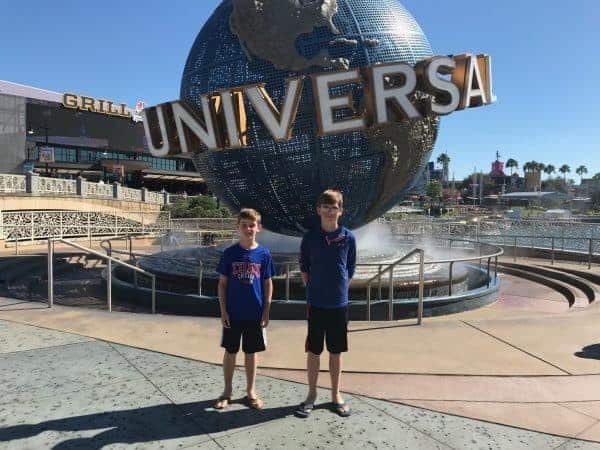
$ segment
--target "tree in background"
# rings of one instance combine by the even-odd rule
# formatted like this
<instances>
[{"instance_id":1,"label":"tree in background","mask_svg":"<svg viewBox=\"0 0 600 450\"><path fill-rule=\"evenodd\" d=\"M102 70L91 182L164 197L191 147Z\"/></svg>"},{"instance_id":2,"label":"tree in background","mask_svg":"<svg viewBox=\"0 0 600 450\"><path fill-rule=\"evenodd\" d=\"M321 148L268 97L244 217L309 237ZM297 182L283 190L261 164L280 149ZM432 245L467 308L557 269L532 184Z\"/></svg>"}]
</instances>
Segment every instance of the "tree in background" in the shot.
<instances>
[{"instance_id":1,"label":"tree in background","mask_svg":"<svg viewBox=\"0 0 600 450\"><path fill-rule=\"evenodd\" d=\"M536 171L537 167L537 162L533 160L533 161L526 162L523 166L524 173L525 172L532 172Z\"/></svg>"},{"instance_id":2,"label":"tree in background","mask_svg":"<svg viewBox=\"0 0 600 450\"><path fill-rule=\"evenodd\" d=\"M449 164L451 160L447 153L442 153L438 156L437 160L437 164L442 164L443 169L442 174L442 180L443 184L448 182L449 170Z\"/></svg>"},{"instance_id":3,"label":"tree in background","mask_svg":"<svg viewBox=\"0 0 600 450\"><path fill-rule=\"evenodd\" d=\"M535 170L539 173L541 174L541 172L545 171L546 167L547 166L543 163L537 163L536 161L535 166Z\"/></svg>"},{"instance_id":4,"label":"tree in background","mask_svg":"<svg viewBox=\"0 0 600 450\"><path fill-rule=\"evenodd\" d=\"M569 174L571 170L569 165L565 164L559 168L559 172L564 175L563 176L566 184L566 175L568 172Z\"/></svg>"},{"instance_id":5,"label":"tree in background","mask_svg":"<svg viewBox=\"0 0 600 450\"><path fill-rule=\"evenodd\" d=\"M164 210L170 212L172 218L216 218L231 217L231 213L227 208L219 207L216 198L209 196L199 196L195 197L189 197L178 201L165 207Z\"/></svg>"},{"instance_id":6,"label":"tree in background","mask_svg":"<svg viewBox=\"0 0 600 450\"><path fill-rule=\"evenodd\" d=\"M549 177L550 178L552 174L556 173L556 169L554 165L550 164L544 168L544 171Z\"/></svg>"},{"instance_id":7,"label":"tree in background","mask_svg":"<svg viewBox=\"0 0 600 450\"><path fill-rule=\"evenodd\" d=\"M442 186L440 182L436 180L429 182L426 188L426 195L430 198L434 200L441 198L442 194Z\"/></svg>"},{"instance_id":8,"label":"tree in background","mask_svg":"<svg viewBox=\"0 0 600 450\"><path fill-rule=\"evenodd\" d=\"M569 190L566 182L563 178L559 177L555 177L553 178L548 178L542 182L542 190L549 192L555 192L568 193Z\"/></svg>"},{"instance_id":9,"label":"tree in background","mask_svg":"<svg viewBox=\"0 0 600 450\"><path fill-rule=\"evenodd\" d=\"M581 184L583 179L583 175L588 173L587 167L584 165L580 165L576 170L577 175L581 176L580 177L580 184Z\"/></svg>"},{"instance_id":10,"label":"tree in background","mask_svg":"<svg viewBox=\"0 0 600 450\"><path fill-rule=\"evenodd\" d=\"M519 166L517 161L515 159L511 158L506 162L506 168L509 168L511 171L511 177L513 174L513 169L518 169Z\"/></svg>"}]
</instances>

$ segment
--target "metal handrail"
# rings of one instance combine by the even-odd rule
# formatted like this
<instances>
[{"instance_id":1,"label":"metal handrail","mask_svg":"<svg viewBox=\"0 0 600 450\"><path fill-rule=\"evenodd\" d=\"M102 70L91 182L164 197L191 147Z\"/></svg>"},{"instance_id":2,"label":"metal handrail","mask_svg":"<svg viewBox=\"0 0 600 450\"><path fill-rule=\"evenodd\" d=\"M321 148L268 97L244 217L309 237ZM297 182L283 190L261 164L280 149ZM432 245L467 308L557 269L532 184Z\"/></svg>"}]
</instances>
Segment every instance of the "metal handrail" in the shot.
<instances>
[{"instance_id":1,"label":"metal handrail","mask_svg":"<svg viewBox=\"0 0 600 450\"><path fill-rule=\"evenodd\" d=\"M495 248L495 252L487 254L470 257L466 257L442 260L424 261L425 266L436 264L449 264L449 295L452 295L453 283L453 267L455 263L488 260L488 288L490 281L490 266L492 257L495 261L495 279L497 279L498 267L498 257L504 253L503 249L497 245L464 239L444 239L450 242L450 249L453 242L465 242ZM133 240L136 236L130 236L129 257L131 261L137 261L137 257L151 258L166 260L178 261L187 260L184 258L179 258L163 256L155 256L150 254L138 252L133 252ZM290 285L292 277L291 266L299 266L299 262L293 263L288 262L283 263L285 280L285 300L290 301ZM206 271L205 262L189 257L190 261L199 263L198 272L198 295L202 295L202 287L203 276ZM116 237L103 240L101 245L108 253L108 249L103 244L107 243L111 249L112 253L127 254L128 251L115 248L113 250L110 241L113 240L121 240L125 238L121 237ZM389 264L394 266L403 265L409 266L417 264L403 261L414 254L409 253L393 263ZM379 267L380 272L383 265L380 263L359 263L356 267ZM378 273L370 282L379 279L379 300L382 300L381 289L381 278ZM134 282L137 281L134 272Z\"/></svg>"},{"instance_id":2,"label":"metal handrail","mask_svg":"<svg viewBox=\"0 0 600 450\"><path fill-rule=\"evenodd\" d=\"M137 268L137 257L154 258L165 260L181 261L182 258L173 258L162 256L157 257L143 253L135 253L133 250L133 236L128 235L124 238L128 240L128 249L124 251L117 249L112 249L112 245L111 240L122 240L124 237L111 238L103 240L99 245L107 252L107 256L112 256L112 253L125 254L129 254L129 260L134 262ZM194 262L198 262L198 295L202 297L202 284L204 272L204 262L201 260L193 259ZM137 272L134 272L134 285L137 286ZM103 244L109 244L107 249Z\"/></svg>"},{"instance_id":3,"label":"metal handrail","mask_svg":"<svg viewBox=\"0 0 600 450\"><path fill-rule=\"evenodd\" d=\"M419 253L419 293L417 317L417 324L422 325L424 290L424 250L418 248L411 251L390 265L385 269L367 281L367 321L371 322L371 285L373 281L377 279L381 282L381 276L387 272L390 271L389 290L388 320L392 321L394 316L393 313L393 291L394 287L393 278L393 271L395 267L414 255ZM414 265L418 263L410 263Z\"/></svg>"},{"instance_id":4,"label":"metal handrail","mask_svg":"<svg viewBox=\"0 0 600 450\"><path fill-rule=\"evenodd\" d=\"M54 248L56 241L78 249L88 254L94 255L107 261L107 301L108 311L112 312L112 263L123 266L147 276L152 279L152 313L156 314L156 275L155 275L140 268L124 262L116 258L112 257L82 246L66 239L57 238L55 239L48 239L48 307L52 307L54 302L54 283L53 268Z\"/></svg>"},{"instance_id":5,"label":"metal handrail","mask_svg":"<svg viewBox=\"0 0 600 450\"><path fill-rule=\"evenodd\" d=\"M392 270L398 265L402 263L407 259L418 253L424 251L417 248L411 251L396 261L390 264L382 271L377 274L367 281L368 284L385 274L387 271ZM413 265L417 263L409 263L406 265Z\"/></svg>"},{"instance_id":6,"label":"metal handrail","mask_svg":"<svg viewBox=\"0 0 600 450\"><path fill-rule=\"evenodd\" d=\"M587 261L588 269L591 269L593 257L599 254L594 251L596 241L600 243L600 238L594 237L587 237L567 236L563 235L559 236L523 234L485 234L479 233L477 236L479 243L513 248L513 259L516 263L517 257L517 248L527 248L549 250L551 251L551 264L554 265L555 257L555 252L558 250L570 254L586 254L588 259ZM575 241L589 243L585 248L578 249L565 247L565 241ZM400 236L425 237L425 233L395 233ZM531 239L530 245L519 245L518 240ZM535 244L534 239L541 241L550 241L550 246L545 246L542 244ZM562 246L555 245L557 241L562 241ZM452 235L445 235L449 240ZM513 243L508 245L507 241ZM488 242L481 242L482 239Z\"/></svg>"}]
</instances>

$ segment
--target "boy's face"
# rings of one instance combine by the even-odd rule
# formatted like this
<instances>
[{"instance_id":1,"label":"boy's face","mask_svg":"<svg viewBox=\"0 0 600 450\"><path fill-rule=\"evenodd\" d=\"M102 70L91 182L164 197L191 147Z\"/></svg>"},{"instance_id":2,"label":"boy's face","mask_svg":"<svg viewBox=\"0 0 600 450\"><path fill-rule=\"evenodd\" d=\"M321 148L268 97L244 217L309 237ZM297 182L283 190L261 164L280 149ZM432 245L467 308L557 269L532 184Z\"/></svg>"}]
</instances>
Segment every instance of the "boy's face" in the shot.
<instances>
[{"instance_id":1,"label":"boy's face","mask_svg":"<svg viewBox=\"0 0 600 450\"><path fill-rule=\"evenodd\" d=\"M255 240L257 232L261 231L261 225L257 221L249 219L241 219L239 222L238 227L241 238L249 240Z\"/></svg>"},{"instance_id":2,"label":"boy's face","mask_svg":"<svg viewBox=\"0 0 600 450\"><path fill-rule=\"evenodd\" d=\"M321 223L336 223L341 216L343 211L339 204L335 203L336 204L323 204L317 207L317 212L321 219Z\"/></svg>"}]
</instances>

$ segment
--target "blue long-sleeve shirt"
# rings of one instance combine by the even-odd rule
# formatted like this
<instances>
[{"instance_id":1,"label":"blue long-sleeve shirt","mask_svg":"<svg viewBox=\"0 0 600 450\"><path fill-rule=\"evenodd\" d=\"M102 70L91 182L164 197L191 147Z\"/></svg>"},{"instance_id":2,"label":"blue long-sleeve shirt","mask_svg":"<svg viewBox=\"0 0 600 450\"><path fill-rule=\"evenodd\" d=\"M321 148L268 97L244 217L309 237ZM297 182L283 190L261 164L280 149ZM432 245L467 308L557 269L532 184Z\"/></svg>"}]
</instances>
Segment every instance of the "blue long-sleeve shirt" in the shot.
<instances>
[{"instance_id":1,"label":"blue long-sleeve shirt","mask_svg":"<svg viewBox=\"0 0 600 450\"><path fill-rule=\"evenodd\" d=\"M308 231L302 241L300 259L301 271L308 274L307 297L307 303L313 306L332 309L348 305L348 291L350 280L353 277L356 265L356 241L352 232L346 228L341 226L335 232L327 233L318 228Z\"/></svg>"}]
</instances>

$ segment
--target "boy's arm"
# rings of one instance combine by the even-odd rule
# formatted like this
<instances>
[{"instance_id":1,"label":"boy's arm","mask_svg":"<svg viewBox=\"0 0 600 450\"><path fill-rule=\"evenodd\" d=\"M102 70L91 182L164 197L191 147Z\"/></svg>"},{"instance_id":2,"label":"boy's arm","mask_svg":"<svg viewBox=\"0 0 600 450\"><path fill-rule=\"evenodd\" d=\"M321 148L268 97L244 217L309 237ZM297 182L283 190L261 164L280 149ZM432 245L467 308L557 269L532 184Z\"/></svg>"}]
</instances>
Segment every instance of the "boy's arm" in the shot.
<instances>
[{"instance_id":1,"label":"boy's arm","mask_svg":"<svg viewBox=\"0 0 600 450\"><path fill-rule=\"evenodd\" d=\"M261 325L264 329L268 326L273 290L272 278L275 274L275 269L270 251L268 252L264 263L261 267L261 273L263 293L263 311L261 319Z\"/></svg>"},{"instance_id":2,"label":"boy's arm","mask_svg":"<svg viewBox=\"0 0 600 450\"><path fill-rule=\"evenodd\" d=\"M308 273L305 272L301 272L301 278L304 285L306 287L308 283L308 279L309 279Z\"/></svg>"},{"instance_id":3,"label":"boy's arm","mask_svg":"<svg viewBox=\"0 0 600 450\"><path fill-rule=\"evenodd\" d=\"M269 322L270 311L273 291L273 286L272 279L268 278L263 281L263 293L264 297L263 302L263 312L261 320L261 325L264 329L268 326Z\"/></svg>"},{"instance_id":4,"label":"boy's arm","mask_svg":"<svg viewBox=\"0 0 600 450\"><path fill-rule=\"evenodd\" d=\"M347 261L348 279L352 279L354 275L356 266L356 241L353 237L350 242L348 253Z\"/></svg>"},{"instance_id":5,"label":"boy's arm","mask_svg":"<svg viewBox=\"0 0 600 450\"><path fill-rule=\"evenodd\" d=\"M220 275L218 283L218 295L221 314L221 320L224 328L230 328L230 322L226 307L226 303L227 283L228 279L225 275Z\"/></svg>"},{"instance_id":6,"label":"boy's arm","mask_svg":"<svg viewBox=\"0 0 600 450\"><path fill-rule=\"evenodd\" d=\"M310 258L309 251L309 247L306 236L302 240L301 245L299 263L300 261L300 266L301 276L304 286L307 286L309 279Z\"/></svg>"}]
</instances>

